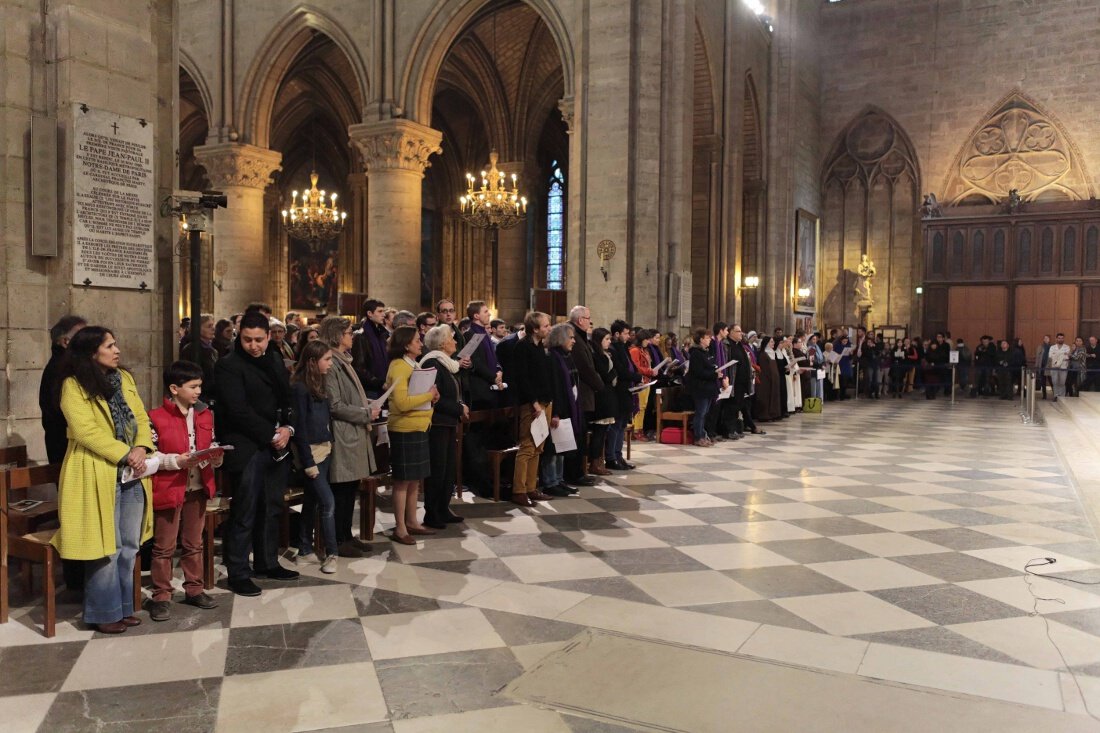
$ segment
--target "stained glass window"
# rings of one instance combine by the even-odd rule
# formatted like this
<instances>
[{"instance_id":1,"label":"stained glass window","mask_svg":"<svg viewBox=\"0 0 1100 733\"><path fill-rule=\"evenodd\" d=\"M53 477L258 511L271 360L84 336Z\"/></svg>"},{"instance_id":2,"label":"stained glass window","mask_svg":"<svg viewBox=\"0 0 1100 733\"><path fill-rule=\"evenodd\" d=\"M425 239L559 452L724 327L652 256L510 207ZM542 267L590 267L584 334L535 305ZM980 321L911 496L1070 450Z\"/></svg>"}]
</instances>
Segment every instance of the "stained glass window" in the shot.
<instances>
[{"instance_id":1,"label":"stained glass window","mask_svg":"<svg viewBox=\"0 0 1100 733\"><path fill-rule=\"evenodd\" d=\"M547 289L560 290L564 288L564 177L558 163L554 161L552 174L549 181L549 189L547 213Z\"/></svg>"}]
</instances>

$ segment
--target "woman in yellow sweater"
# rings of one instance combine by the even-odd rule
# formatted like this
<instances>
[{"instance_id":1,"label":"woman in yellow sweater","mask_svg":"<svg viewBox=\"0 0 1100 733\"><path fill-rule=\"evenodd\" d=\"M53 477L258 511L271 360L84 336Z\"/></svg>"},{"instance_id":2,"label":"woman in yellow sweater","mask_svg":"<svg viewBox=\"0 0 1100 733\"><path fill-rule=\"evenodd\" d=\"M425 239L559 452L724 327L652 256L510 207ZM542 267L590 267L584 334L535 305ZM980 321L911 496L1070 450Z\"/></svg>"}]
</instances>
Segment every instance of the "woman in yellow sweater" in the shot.
<instances>
[{"instance_id":1,"label":"woman in yellow sweater","mask_svg":"<svg viewBox=\"0 0 1100 733\"><path fill-rule=\"evenodd\" d=\"M119 367L120 354L114 335L104 327L88 326L75 335L69 344L68 359L62 371L61 407L68 424L68 445L60 476L58 498L60 527L52 541L62 558L87 561L83 618L85 623L104 633L116 634L141 623L134 615L133 569L140 543L152 537L152 506L149 479L141 479L147 455L153 452L150 422L131 375Z\"/></svg>"},{"instance_id":2,"label":"woman in yellow sweater","mask_svg":"<svg viewBox=\"0 0 1100 733\"><path fill-rule=\"evenodd\" d=\"M440 398L433 379L429 391L413 395L409 395L409 382L423 347L415 327L403 326L395 330L388 341L387 356L390 360L385 384L395 387L389 399L388 431L390 443L390 461L393 480L393 500L396 525L392 537L393 541L408 545L415 545L415 540L409 535L432 535L435 531L422 527L417 518L417 498L421 481L430 475L430 460L428 435L433 413L432 405Z\"/></svg>"}]
</instances>

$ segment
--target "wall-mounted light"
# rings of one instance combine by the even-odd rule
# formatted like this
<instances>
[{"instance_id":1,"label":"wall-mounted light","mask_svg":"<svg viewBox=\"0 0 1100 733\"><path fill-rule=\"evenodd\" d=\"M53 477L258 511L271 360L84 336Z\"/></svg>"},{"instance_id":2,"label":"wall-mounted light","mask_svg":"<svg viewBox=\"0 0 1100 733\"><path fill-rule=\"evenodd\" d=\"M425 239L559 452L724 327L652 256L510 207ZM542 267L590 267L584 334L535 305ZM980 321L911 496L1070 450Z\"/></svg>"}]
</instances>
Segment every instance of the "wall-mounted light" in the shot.
<instances>
[{"instance_id":1,"label":"wall-mounted light","mask_svg":"<svg viewBox=\"0 0 1100 733\"><path fill-rule=\"evenodd\" d=\"M745 276L743 282L742 289L753 289L758 287L761 279L757 276Z\"/></svg>"},{"instance_id":2,"label":"wall-mounted light","mask_svg":"<svg viewBox=\"0 0 1100 733\"><path fill-rule=\"evenodd\" d=\"M227 262L222 260L215 263L214 274L216 278L213 283L220 293L223 289L223 285L224 277L227 273L229 268Z\"/></svg>"},{"instance_id":3,"label":"wall-mounted light","mask_svg":"<svg viewBox=\"0 0 1100 733\"><path fill-rule=\"evenodd\" d=\"M923 293L923 287L918 285L915 289L916 296L917 295L922 295Z\"/></svg>"},{"instance_id":4,"label":"wall-mounted light","mask_svg":"<svg viewBox=\"0 0 1100 733\"><path fill-rule=\"evenodd\" d=\"M803 288L798 288L797 293L797 297L801 299L809 298L811 292L808 287L801 287Z\"/></svg>"}]
</instances>

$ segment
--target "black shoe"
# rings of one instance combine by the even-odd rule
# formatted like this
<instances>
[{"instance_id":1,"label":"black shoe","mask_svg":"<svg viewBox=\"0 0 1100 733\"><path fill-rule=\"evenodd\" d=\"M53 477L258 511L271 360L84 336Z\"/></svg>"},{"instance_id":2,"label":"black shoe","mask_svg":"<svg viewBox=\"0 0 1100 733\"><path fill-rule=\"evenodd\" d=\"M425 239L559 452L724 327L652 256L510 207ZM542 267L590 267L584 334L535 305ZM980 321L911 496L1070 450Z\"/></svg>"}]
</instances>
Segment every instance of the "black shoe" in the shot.
<instances>
[{"instance_id":1,"label":"black shoe","mask_svg":"<svg viewBox=\"0 0 1100 733\"><path fill-rule=\"evenodd\" d=\"M358 538L354 538L349 541L354 547L360 550L364 551L368 551L372 549L372 545L370 542L366 542Z\"/></svg>"},{"instance_id":2,"label":"black shoe","mask_svg":"<svg viewBox=\"0 0 1100 733\"><path fill-rule=\"evenodd\" d=\"M461 523L465 521L463 517L456 515L452 513L448 516L444 518L444 522L450 524L457 523Z\"/></svg>"},{"instance_id":3,"label":"black shoe","mask_svg":"<svg viewBox=\"0 0 1100 733\"><path fill-rule=\"evenodd\" d=\"M217 600L204 592L198 594L186 597L182 602L200 609L208 610L216 608L218 604Z\"/></svg>"},{"instance_id":4,"label":"black shoe","mask_svg":"<svg viewBox=\"0 0 1100 733\"><path fill-rule=\"evenodd\" d=\"M584 486L588 487L595 486L597 482L595 478L585 475L578 478L571 480L570 483L580 486Z\"/></svg>"},{"instance_id":5,"label":"black shoe","mask_svg":"<svg viewBox=\"0 0 1100 733\"><path fill-rule=\"evenodd\" d=\"M579 494L579 489L573 487L568 485L564 484L560 486L570 495L575 495Z\"/></svg>"},{"instance_id":6,"label":"black shoe","mask_svg":"<svg viewBox=\"0 0 1100 733\"><path fill-rule=\"evenodd\" d=\"M572 494L562 486L558 485L559 486L547 487L542 489L543 493L553 497L567 497Z\"/></svg>"},{"instance_id":7,"label":"black shoe","mask_svg":"<svg viewBox=\"0 0 1100 733\"><path fill-rule=\"evenodd\" d=\"M424 526L437 530L441 530L446 529L446 523L442 521L435 520L434 518L430 519L426 518L420 523Z\"/></svg>"},{"instance_id":8,"label":"black shoe","mask_svg":"<svg viewBox=\"0 0 1100 733\"><path fill-rule=\"evenodd\" d=\"M625 459L620 461L620 464L627 470L633 470L637 468L634 464L627 462Z\"/></svg>"},{"instance_id":9,"label":"black shoe","mask_svg":"<svg viewBox=\"0 0 1100 733\"><path fill-rule=\"evenodd\" d=\"M297 571L286 569L281 566L260 570L255 570L253 574L256 577L261 577L273 580L284 581L297 580L301 574Z\"/></svg>"},{"instance_id":10,"label":"black shoe","mask_svg":"<svg viewBox=\"0 0 1100 733\"><path fill-rule=\"evenodd\" d=\"M154 601L150 603L149 608L150 617L153 621L160 622L166 621L170 619L171 613L170 609L171 603L167 601Z\"/></svg>"},{"instance_id":11,"label":"black shoe","mask_svg":"<svg viewBox=\"0 0 1100 733\"><path fill-rule=\"evenodd\" d=\"M611 459L613 460L605 460L605 468L616 471L623 471L627 470L626 466L619 461Z\"/></svg>"},{"instance_id":12,"label":"black shoe","mask_svg":"<svg viewBox=\"0 0 1100 733\"><path fill-rule=\"evenodd\" d=\"M348 558L359 558L363 557L363 553L357 546L354 541L347 541L339 545L338 550L338 556Z\"/></svg>"},{"instance_id":13,"label":"black shoe","mask_svg":"<svg viewBox=\"0 0 1100 733\"><path fill-rule=\"evenodd\" d=\"M260 596L262 592L261 588L250 579L245 579L237 581L230 580L227 585L228 589L236 595L251 597Z\"/></svg>"}]
</instances>

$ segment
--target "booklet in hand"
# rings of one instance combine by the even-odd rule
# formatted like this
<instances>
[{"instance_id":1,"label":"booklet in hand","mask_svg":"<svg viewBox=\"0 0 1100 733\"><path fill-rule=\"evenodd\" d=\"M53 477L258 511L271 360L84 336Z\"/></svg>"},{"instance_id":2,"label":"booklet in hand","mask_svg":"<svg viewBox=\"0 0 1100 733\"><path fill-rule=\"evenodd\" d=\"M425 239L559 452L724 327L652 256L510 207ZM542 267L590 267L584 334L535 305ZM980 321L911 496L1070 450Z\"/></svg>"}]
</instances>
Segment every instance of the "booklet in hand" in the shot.
<instances>
[{"instance_id":1,"label":"booklet in hand","mask_svg":"<svg viewBox=\"0 0 1100 733\"><path fill-rule=\"evenodd\" d=\"M474 352L479 346L486 335L479 333L477 333L470 336L469 339L461 351L456 354L454 358L461 360L462 359L471 357Z\"/></svg>"}]
</instances>

